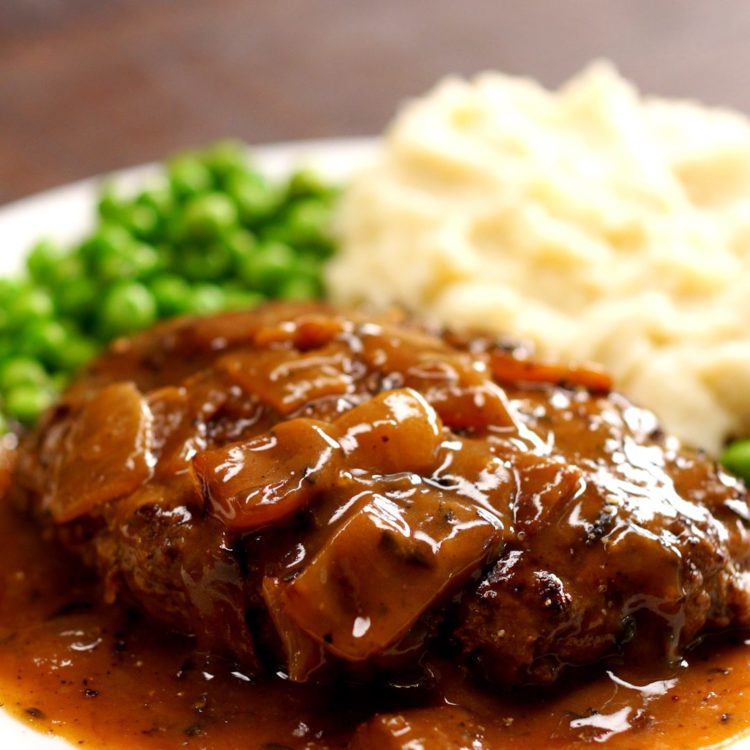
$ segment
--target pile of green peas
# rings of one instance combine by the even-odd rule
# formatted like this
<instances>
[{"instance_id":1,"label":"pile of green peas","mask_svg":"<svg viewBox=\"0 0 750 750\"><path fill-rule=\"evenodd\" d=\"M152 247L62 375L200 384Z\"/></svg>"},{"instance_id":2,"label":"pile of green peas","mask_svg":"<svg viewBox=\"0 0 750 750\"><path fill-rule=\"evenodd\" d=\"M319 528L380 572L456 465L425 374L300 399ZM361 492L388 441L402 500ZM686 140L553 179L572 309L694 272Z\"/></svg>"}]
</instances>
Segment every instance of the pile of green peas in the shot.
<instances>
[{"instance_id":1,"label":"pile of green peas","mask_svg":"<svg viewBox=\"0 0 750 750\"><path fill-rule=\"evenodd\" d=\"M77 370L111 340L147 327L160 319L181 314L203 314L255 306L266 299L309 300L323 296L322 267L334 251L329 221L339 191L310 170L299 170L280 183L268 181L251 163L244 144L223 141L201 151L179 154L167 162L162 183L126 197L104 187L99 198L95 229L74 247L63 247L46 239L36 243L27 257L25 275L16 279L0 279L0 434L16 426L33 424Z\"/></svg>"},{"instance_id":2,"label":"pile of green peas","mask_svg":"<svg viewBox=\"0 0 750 750\"><path fill-rule=\"evenodd\" d=\"M744 480L747 485L750 486L750 439L741 439L730 443L724 451L720 459L722 464L730 471Z\"/></svg>"},{"instance_id":3,"label":"pile of green peas","mask_svg":"<svg viewBox=\"0 0 750 750\"><path fill-rule=\"evenodd\" d=\"M322 268L335 249L329 223L339 190L309 170L300 170L281 183L270 182L251 164L244 144L224 141L200 151L180 154L166 162L162 184L125 197L106 187L100 195L95 229L77 245L68 248L44 239L35 245L27 257L25 275L16 279L0 279L0 436L12 427L33 424L75 373L111 340L150 326L160 319L182 314L201 314L252 307L267 299L308 300L323 296ZM735 474L750 483L750 438L729 444L720 461Z\"/></svg>"}]
</instances>

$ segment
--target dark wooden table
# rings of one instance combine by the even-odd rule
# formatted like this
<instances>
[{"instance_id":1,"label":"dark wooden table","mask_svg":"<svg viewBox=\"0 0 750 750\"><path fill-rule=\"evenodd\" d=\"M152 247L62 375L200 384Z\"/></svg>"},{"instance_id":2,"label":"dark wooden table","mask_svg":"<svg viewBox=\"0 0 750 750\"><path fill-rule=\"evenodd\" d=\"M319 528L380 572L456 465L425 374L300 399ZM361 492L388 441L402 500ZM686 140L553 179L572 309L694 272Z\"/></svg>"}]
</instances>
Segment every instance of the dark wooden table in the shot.
<instances>
[{"instance_id":1,"label":"dark wooden table","mask_svg":"<svg viewBox=\"0 0 750 750\"><path fill-rule=\"evenodd\" d=\"M442 75L492 68L535 76L551 86L560 82L593 57L609 56L648 92L693 97L750 111L750 86L745 78L750 65L750 3L734 0L716 3L681 0L203 0L0 0L0 203L73 179L163 156L174 150L231 135L253 142L380 132L401 100L424 91Z\"/></svg>"}]
</instances>

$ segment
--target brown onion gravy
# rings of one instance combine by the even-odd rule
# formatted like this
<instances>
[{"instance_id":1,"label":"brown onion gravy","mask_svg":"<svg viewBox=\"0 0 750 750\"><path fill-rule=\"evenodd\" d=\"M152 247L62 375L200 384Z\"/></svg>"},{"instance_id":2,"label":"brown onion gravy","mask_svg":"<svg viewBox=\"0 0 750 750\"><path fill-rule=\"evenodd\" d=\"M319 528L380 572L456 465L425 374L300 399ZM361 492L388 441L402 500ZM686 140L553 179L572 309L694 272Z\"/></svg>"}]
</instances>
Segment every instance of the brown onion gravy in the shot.
<instances>
[{"instance_id":1,"label":"brown onion gravy","mask_svg":"<svg viewBox=\"0 0 750 750\"><path fill-rule=\"evenodd\" d=\"M448 663L434 663L435 683L429 693L406 686L376 692L333 686L327 689L292 685L278 678L254 683L230 664L194 654L191 641L169 634L125 609L98 605L95 584L51 543L40 538L38 528L3 505L0 509L0 546L4 563L0 572L0 699L7 711L39 730L66 738L75 746L128 750L189 748L218 750L308 748L346 748L356 725L381 711L408 711L412 707L458 704L474 712L483 726L485 747L566 747L605 742L609 748L694 748L724 743L750 732L750 649L740 634L687 655L687 665L665 672L623 665L545 696L499 697L474 685Z\"/></svg>"}]
</instances>

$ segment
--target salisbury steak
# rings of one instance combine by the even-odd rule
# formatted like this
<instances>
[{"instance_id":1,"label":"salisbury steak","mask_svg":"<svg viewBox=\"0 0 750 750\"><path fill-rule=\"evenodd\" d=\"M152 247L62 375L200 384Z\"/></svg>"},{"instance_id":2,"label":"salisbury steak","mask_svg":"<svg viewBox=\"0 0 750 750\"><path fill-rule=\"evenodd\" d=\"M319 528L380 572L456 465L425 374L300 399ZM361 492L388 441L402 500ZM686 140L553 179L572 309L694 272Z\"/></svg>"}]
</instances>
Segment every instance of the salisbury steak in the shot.
<instances>
[{"instance_id":1,"label":"salisbury steak","mask_svg":"<svg viewBox=\"0 0 750 750\"><path fill-rule=\"evenodd\" d=\"M585 665L636 647L670 659L705 632L749 622L748 511L744 489L701 455L684 449L661 432L653 415L611 392L608 377L595 369L544 365L500 341L427 330L392 317L375 319L321 307L269 306L256 311L169 322L131 340L121 340L91 366L21 446L13 491L16 499L101 574L106 599L126 598L169 627L196 635L202 647L231 654L251 669L274 668L301 682L340 669L361 679L377 670L400 670L432 649L454 650L498 685L551 682L565 665Z\"/></svg>"}]
</instances>

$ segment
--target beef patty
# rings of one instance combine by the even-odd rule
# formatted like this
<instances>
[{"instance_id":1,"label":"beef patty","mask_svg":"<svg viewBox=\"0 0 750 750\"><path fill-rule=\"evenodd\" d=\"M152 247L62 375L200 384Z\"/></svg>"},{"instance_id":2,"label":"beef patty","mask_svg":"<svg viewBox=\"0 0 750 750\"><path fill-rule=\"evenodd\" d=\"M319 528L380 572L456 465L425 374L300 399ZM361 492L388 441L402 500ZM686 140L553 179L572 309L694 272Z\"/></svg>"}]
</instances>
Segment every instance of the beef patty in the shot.
<instances>
[{"instance_id":1,"label":"beef patty","mask_svg":"<svg viewBox=\"0 0 750 750\"><path fill-rule=\"evenodd\" d=\"M683 448L660 430L655 416L611 391L609 378L595 368L543 364L505 341L423 328L394 316L374 318L320 306L270 305L255 311L171 321L129 340L119 340L85 372L21 444L12 495L100 575L107 600L125 599L170 628L195 635L202 648L229 654L250 670L275 669L300 682L342 672L361 680L378 672L407 669L433 649L454 653L497 685L551 683L565 666L582 666L638 649L671 660L705 632L750 623L748 509L744 488L701 454Z\"/></svg>"}]
</instances>

